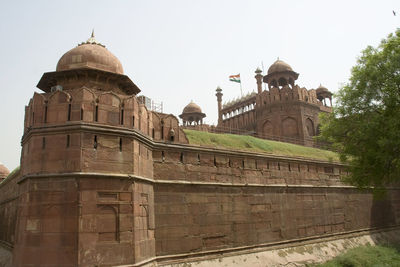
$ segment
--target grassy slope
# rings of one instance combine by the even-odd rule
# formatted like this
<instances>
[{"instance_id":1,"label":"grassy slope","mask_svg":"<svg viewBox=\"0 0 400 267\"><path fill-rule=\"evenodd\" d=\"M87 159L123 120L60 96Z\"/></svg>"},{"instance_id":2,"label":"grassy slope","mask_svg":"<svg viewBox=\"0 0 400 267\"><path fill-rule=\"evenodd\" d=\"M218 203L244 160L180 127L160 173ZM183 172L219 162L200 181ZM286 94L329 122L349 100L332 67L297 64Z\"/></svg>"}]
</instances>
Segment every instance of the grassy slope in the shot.
<instances>
[{"instance_id":1,"label":"grassy slope","mask_svg":"<svg viewBox=\"0 0 400 267\"><path fill-rule=\"evenodd\" d=\"M217 134L185 129L184 131L188 137L190 145L191 144L212 147L240 150L244 150L256 152L261 152L284 156L304 157L307 158L331 161L338 161L338 157L336 153L329 151L308 147L286 143L256 138L251 136L228 134Z\"/></svg>"},{"instance_id":2,"label":"grassy slope","mask_svg":"<svg viewBox=\"0 0 400 267\"><path fill-rule=\"evenodd\" d=\"M322 264L316 265L309 265L307 266L330 267L352 267L350 266L359 267L373 267L394 266L400 266L400 255L399 251L392 247L374 246L362 246L350 250L343 254L336 257L332 260Z\"/></svg>"}]
</instances>

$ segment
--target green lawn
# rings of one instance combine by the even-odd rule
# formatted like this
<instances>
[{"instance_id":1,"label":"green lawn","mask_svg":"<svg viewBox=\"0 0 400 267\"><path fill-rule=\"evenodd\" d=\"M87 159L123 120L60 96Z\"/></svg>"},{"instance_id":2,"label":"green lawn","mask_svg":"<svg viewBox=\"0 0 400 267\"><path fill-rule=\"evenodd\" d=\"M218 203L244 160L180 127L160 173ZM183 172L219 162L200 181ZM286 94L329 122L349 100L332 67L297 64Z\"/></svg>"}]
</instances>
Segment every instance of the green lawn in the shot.
<instances>
[{"instance_id":1,"label":"green lawn","mask_svg":"<svg viewBox=\"0 0 400 267\"><path fill-rule=\"evenodd\" d=\"M332 260L322 264L312 265L308 265L306 266L321 267L371 267L400 266L400 254L397 249L393 247L375 246L362 246L350 250L343 254L336 257Z\"/></svg>"},{"instance_id":2,"label":"green lawn","mask_svg":"<svg viewBox=\"0 0 400 267\"><path fill-rule=\"evenodd\" d=\"M300 157L331 161L339 161L338 156L336 153L330 151L297 145L287 143L261 139L250 136L229 134L217 134L200 131L184 129L184 131L189 140L190 144L210 147L231 149L238 150L244 150L248 151L268 153L276 155Z\"/></svg>"}]
</instances>

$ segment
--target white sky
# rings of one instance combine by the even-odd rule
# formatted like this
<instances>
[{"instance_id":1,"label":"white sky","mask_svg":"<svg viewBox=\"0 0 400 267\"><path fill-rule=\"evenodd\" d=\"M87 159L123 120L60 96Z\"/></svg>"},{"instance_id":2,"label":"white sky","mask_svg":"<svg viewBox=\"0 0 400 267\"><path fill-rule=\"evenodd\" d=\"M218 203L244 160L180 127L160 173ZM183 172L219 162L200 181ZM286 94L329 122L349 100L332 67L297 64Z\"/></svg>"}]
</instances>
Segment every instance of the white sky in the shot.
<instances>
[{"instance_id":1,"label":"white sky","mask_svg":"<svg viewBox=\"0 0 400 267\"><path fill-rule=\"evenodd\" d=\"M138 85L144 95L164 104L164 112L179 115L186 104L193 100L207 114L206 123L212 124L217 122L217 106L215 92L217 85L223 89L223 102L240 96L239 84L229 82L228 75L241 73L244 94L257 89L253 72L264 62L265 71L278 57L289 64L300 76L296 83L309 89L318 87L320 83L335 93L349 77L350 71L361 51L369 45L375 46L400 25L400 1L320 1L266 1L173 0L155 1L67 1L0 1L0 8L0 161L11 170L19 165L20 145L23 129L24 107L37 89L36 85L44 72L54 71L59 58L79 43L87 40L93 27L97 39L119 58L126 74ZM392 10L398 11L398 15L394 17Z\"/></svg>"}]
</instances>

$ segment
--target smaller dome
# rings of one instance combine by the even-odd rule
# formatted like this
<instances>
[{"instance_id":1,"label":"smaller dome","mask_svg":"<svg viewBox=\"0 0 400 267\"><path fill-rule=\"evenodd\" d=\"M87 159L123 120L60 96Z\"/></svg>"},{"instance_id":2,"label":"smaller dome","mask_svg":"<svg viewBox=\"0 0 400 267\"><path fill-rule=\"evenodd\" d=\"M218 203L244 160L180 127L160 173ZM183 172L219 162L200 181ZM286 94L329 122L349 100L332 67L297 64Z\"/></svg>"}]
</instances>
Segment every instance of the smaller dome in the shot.
<instances>
[{"instance_id":1,"label":"smaller dome","mask_svg":"<svg viewBox=\"0 0 400 267\"><path fill-rule=\"evenodd\" d=\"M183 110L182 114L189 113L202 113L202 111L200 107L196 104L194 102L190 102Z\"/></svg>"},{"instance_id":2,"label":"smaller dome","mask_svg":"<svg viewBox=\"0 0 400 267\"><path fill-rule=\"evenodd\" d=\"M320 84L320 86L316 89L316 93L319 94L325 92L329 92L329 90L325 87Z\"/></svg>"},{"instance_id":3,"label":"smaller dome","mask_svg":"<svg viewBox=\"0 0 400 267\"><path fill-rule=\"evenodd\" d=\"M5 178L9 175L10 171L1 163L0 164L0 179L4 179Z\"/></svg>"},{"instance_id":4,"label":"smaller dome","mask_svg":"<svg viewBox=\"0 0 400 267\"><path fill-rule=\"evenodd\" d=\"M270 66L268 70L268 74L274 73L277 72L292 71L293 73L293 70L290 65L289 65L283 61L278 59Z\"/></svg>"}]
</instances>

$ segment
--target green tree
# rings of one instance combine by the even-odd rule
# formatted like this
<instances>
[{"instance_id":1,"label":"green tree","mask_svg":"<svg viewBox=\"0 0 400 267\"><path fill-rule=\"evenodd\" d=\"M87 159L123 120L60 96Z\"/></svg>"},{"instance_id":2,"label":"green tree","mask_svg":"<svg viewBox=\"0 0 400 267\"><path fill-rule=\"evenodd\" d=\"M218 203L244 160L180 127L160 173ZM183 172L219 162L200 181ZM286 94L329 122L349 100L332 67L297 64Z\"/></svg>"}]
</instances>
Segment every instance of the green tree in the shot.
<instances>
[{"instance_id":1,"label":"green tree","mask_svg":"<svg viewBox=\"0 0 400 267\"><path fill-rule=\"evenodd\" d=\"M381 41L380 45L376 48L370 46L365 49L357 61L357 65L352 68L351 77L348 83L341 88L336 96L337 101L332 113L321 115L321 133L320 138L333 144L333 148L339 152L341 161L349 165L350 173L346 180L350 183L361 188L373 186L377 192L396 181L400 181L400 28L395 34L391 34L385 39Z\"/></svg>"}]
</instances>

